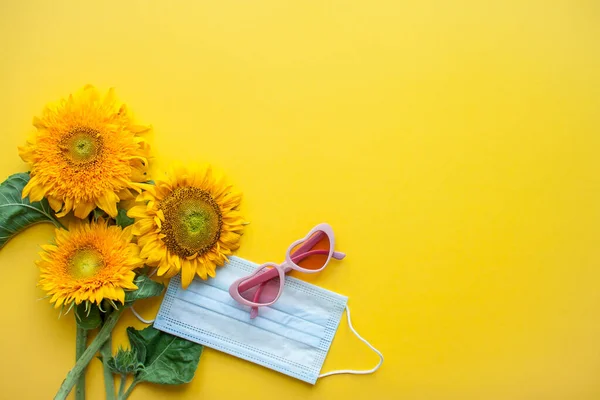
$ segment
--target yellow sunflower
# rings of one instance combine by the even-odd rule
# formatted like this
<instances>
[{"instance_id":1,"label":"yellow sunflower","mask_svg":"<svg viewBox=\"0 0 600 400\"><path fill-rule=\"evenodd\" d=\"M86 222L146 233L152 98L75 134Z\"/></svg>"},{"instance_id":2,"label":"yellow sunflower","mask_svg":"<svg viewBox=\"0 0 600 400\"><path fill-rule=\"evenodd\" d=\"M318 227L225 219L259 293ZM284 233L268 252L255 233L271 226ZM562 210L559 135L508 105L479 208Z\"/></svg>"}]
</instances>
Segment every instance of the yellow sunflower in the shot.
<instances>
[{"instance_id":1,"label":"yellow sunflower","mask_svg":"<svg viewBox=\"0 0 600 400\"><path fill-rule=\"evenodd\" d=\"M233 191L231 186L214 177L210 167L198 170L175 169L165 181L159 181L154 185L144 185L147 190L137 198L146 204L135 206L129 210L128 215L136 220L133 226L133 234L139 236L138 243L141 249L140 256L146 260L146 264L158 267L158 275L170 278L181 271L182 288L187 288L196 274L203 279L215 276L217 266L223 265L227 260L227 256L239 247L239 240L245 223L238 209L241 199L241 194Z\"/></svg>"},{"instance_id":2,"label":"yellow sunflower","mask_svg":"<svg viewBox=\"0 0 600 400\"><path fill-rule=\"evenodd\" d=\"M97 89L88 85L75 94L54 104L47 105L40 118L34 118L33 124L38 129L33 138L29 139L26 145L19 148L20 157L31 165L31 178L23 191L23 197L29 196L32 202L47 197L52 208L62 217L72 210L77 217L84 218L95 208L99 207L113 217L117 215L116 203L121 200L134 198L129 189L138 190L134 183L147 181L149 146L139 134L148 131L148 127L134 125L125 105L118 103L111 88L104 97Z\"/></svg>"},{"instance_id":3,"label":"yellow sunflower","mask_svg":"<svg viewBox=\"0 0 600 400\"><path fill-rule=\"evenodd\" d=\"M55 244L42 246L41 259L36 262L42 272L39 284L48 295L56 308L74 303L79 304L86 301L100 305L103 299L125 303L125 289L132 290L138 288L133 282L135 275L134 269L143 265L143 261L139 256L140 248L132 242L132 226L122 229L117 226L108 226L104 220L100 219L95 223L74 225L70 230L56 229Z\"/></svg>"}]
</instances>

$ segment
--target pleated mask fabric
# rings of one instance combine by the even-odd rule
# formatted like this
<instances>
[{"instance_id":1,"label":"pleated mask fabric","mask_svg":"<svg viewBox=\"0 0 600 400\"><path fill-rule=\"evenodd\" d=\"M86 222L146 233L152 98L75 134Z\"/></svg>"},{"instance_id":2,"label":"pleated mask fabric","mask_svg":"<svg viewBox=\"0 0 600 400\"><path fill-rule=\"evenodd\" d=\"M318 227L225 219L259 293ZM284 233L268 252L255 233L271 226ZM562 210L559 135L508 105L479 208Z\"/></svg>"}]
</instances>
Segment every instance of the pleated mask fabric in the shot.
<instances>
[{"instance_id":1,"label":"pleated mask fabric","mask_svg":"<svg viewBox=\"0 0 600 400\"><path fill-rule=\"evenodd\" d=\"M348 301L347 297L291 277L286 277L284 290L276 303L268 307L261 307L259 317L250 320L250 307L239 304L228 294L229 287L234 281L255 271L258 265L238 257L230 257L230 262L217 271L216 277L207 280L195 279L186 290L182 290L179 275L172 278L154 324L157 329L224 352L312 384L316 382Z\"/></svg>"}]
</instances>

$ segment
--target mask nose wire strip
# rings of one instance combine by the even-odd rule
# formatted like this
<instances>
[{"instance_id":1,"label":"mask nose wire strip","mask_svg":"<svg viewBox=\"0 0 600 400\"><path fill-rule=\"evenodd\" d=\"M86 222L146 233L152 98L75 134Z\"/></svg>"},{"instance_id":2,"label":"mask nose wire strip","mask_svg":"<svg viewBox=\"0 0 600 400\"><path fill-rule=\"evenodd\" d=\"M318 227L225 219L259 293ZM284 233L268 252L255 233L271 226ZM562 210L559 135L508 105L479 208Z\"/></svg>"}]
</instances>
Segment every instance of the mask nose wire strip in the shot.
<instances>
[{"instance_id":1,"label":"mask nose wire strip","mask_svg":"<svg viewBox=\"0 0 600 400\"><path fill-rule=\"evenodd\" d=\"M142 322L148 324L152 324L155 320L156 319L147 320L140 315L134 308L132 305L130 308L133 314ZM151 277L157 272L158 268L154 269L148 276L149 277Z\"/></svg>"},{"instance_id":2,"label":"mask nose wire strip","mask_svg":"<svg viewBox=\"0 0 600 400\"><path fill-rule=\"evenodd\" d=\"M348 324L351 330L356 336L360 340L364 343L375 352L379 356L380 360L378 364L373 368L369 370L337 370L325 373L318 376L318 378L321 378L337 374L369 374L373 373L383 365L384 358L381 352L379 351L366 340L359 335L352 325L351 320L350 309L346 304L346 309Z\"/></svg>"}]
</instances>

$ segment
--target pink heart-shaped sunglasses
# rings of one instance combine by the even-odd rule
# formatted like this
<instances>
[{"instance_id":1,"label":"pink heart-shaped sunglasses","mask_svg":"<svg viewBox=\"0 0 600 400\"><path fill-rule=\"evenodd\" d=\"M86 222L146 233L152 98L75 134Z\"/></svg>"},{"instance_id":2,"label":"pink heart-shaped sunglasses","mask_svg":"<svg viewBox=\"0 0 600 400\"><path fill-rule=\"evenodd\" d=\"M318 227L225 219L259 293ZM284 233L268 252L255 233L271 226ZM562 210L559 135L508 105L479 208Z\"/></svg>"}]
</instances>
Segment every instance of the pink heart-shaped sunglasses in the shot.
<instances>
[{"instance_id":1,"label":"pink heart-shaped sunglasses","mask_svg":"<svg viewBox=\"0 0 600 400\"><path fill-rule=\"evenodd\" d=\"M230 294L238 303L252 307L250 316L253 320L258 314L258 307L270 306L278 300L283 290L286 273L292 270L296 270L305 273L316 273L322 271L332 258L340 260L346 257L344 253L334 251L334 235L331 226L325 223L321 223L313 228L305 237L294 242L287 250L285 260L282 264L278 264L270 262L260 265L253 274L239 279L233 282L229 289Z\"/></svg>"}]
</instances>

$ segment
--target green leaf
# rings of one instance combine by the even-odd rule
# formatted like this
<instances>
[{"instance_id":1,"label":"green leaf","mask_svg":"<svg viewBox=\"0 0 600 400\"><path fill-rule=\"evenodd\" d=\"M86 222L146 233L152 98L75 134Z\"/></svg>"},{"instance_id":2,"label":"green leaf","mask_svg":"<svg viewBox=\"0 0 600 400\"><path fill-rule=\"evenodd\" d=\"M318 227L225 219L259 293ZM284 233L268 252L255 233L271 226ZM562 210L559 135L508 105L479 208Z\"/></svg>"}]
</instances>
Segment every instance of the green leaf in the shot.
<instances>
[{"instance_id":1,"label":"green leaf","mask_svg":"<svg viewBox=\"0 0 600 400\"><path fill-rule=\"evenodd\" d=\"M126 329L132 346L138 353L139 359L142 346L145 350L145 356L142 362L145 367L135 375L135 380L161 384L181 384L190 382L193 378L202 352L203 346L158 330L151 326L141 330L135 330L132 326Z\"/></svg>"},{"instance_id":2,"label":"green leaf","mask_svg":"<svg viewBox=\"0 0 600 400\"><path fill-rule=\"evenodd\" d=\"M61 226L54 216L53 210L49 206L48 202L45 198L40 202L31 203L28 198L22 199L22 191L30 178L29 173L20 173L9 176L0 186L0 248L4 247L8 240L31 225L44 222L51 222L57 226Z\"/></svg>"},{"instance_id":3,"label":"green leaf","mask_svg":"<svg viewBox=\"0 0 600 400\"><path fill-rule=\"evenodd\" d=\"M135 220L127 216L127 211L124 209L118 209L118 214L116 218L116 224L122 228L124 228L128 226L134 224Z\"/></svg>"},{"instance_id":4,"label":"green leaf","mask_svg":"<svg viewBox=\"0 0 600 400\"><path fill-rule=\"evenodd\" d=\"M96 221L100 218L104 218L108 216L108 214L106 214L106 212L99 208L95 208L93 211L93 217L94 221Z\"/></svg>"},{"instance_id":5,"label":"green leaf","mask_svg":"<svg viewBox=\"0 0 600 400\"><path fill-rule=\"evenodd\" d=\"M133 334L131 335L128 334L130 342L131 348L135 350L138 361L143 365L143 364L146 359L146 348L144 339L141 336ZM130 329L134 329L131 326Z\"/></svg>"},{"instance_id":6,"label":"green leaf","mask_svg":"<svg viewBox=\"0 0 600 400\"><path fill-rule=\"evenodd\" d=\"M97 305L86 302L82 302L77 306L75 310L76 320L77 325L83 329L90 330L98 328L102 323L100 311Z\"/></svg>"},{"instance_id":7,"label":"green leaf","mask_svg":"<svg viewBox=\"0 0 600 400\"><path fill-rule=\"evenodd\" d=\"M116 355L107 360L107 365L111 370L111 371L117 374L125 375L130 374L134 374L144 369L143 364L139 361L137 352L136 348L128 349L119 348Z\"/></svg>"},{"instance_id":8,"label":"green leaf","mask_svg":"<svg viewBox=\"0 0 600 400\"><path fill-rule=\"evenodd\" d=\"M138 300L152 297L160 295L164 289L164 285L160 283L154 281L146 275L138 275L134 280L134 284L139 288L132 291L127 291L125 294L125 302L130 303Z\"/></svg>"}]
</instances>

